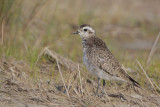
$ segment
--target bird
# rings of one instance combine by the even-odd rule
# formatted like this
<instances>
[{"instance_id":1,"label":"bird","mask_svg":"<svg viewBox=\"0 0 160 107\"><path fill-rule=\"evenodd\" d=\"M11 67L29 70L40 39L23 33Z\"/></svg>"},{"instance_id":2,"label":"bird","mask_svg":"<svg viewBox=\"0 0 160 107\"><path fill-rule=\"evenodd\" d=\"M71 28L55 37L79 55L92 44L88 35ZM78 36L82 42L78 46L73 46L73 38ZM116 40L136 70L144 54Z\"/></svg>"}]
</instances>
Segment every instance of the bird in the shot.
<instances>
[{"instance_id":1,"label":"bird","mask_svg":"<svg viewBox=\"0 0 160 107\"><path fill-rule=\"evenodd\" d=\"M82 40L83 54L83 61L88 71L98 78L98 85L96 91L96 95L98 94L98 90L100 85L100 80L103 79L103 85L105 85L105 80L111 80L122 81L127 83L133 86L141 88L139 87L141 87L139 83L136 81L130 76L126 73L122 66L111 52L108 48L104 41L96 36L96 35L95 31L91 25L87 24L84 24L80 25L77 31L71 33L74 34L79 34Z\"/></svg>"}]
</instances>

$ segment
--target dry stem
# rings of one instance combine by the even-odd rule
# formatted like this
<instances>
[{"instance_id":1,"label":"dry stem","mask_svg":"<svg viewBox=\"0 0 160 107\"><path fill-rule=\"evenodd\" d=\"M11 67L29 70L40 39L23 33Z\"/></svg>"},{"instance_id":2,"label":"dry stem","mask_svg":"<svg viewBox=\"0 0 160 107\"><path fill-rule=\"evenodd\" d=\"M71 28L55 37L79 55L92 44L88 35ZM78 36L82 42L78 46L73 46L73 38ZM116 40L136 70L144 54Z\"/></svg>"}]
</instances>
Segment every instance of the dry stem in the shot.
<instances>
[{"instance_id":1,"label":"dry stem","mask_svg":"<svg viewBox=\"0 0 160 107\"><path fill-rule=\"evenodd\" d=\"M81 87L81 91L83 94L82 82L80 72L79 65L78 63L78 68L80 81Z\"/></svg>"},{"instance_id":2,"label":"dry stem","mask_svg":"<svg viewBox=\"0 0 160 107\"><path fill-rule=\"evenodd\" d=\"M144 73L146 77L152 86L156 93L157 93L156 89L153 84L149 77L143 68L138 60L137 61L137 62L140 67Z\"/></svg>"},{"instance_id":3,"label":"dry stem","mask_svg":"<svg viewBox=\"0 0 160 107\"><path fill-rule=\"evenodd\" d=\"M60 73L60 75L62 79L63 83L67 93L67 95L71 103L71 101L70 97L68 91L68 90L64 81L64 80L60 67L57 59L56 58L58 68Z\"/></svg>"},{"instance_id":4,"label":"dry stem","mask_svg":"<svg viewBox=\"0 0 160 107\"><path fill-rule=\"evenodd\" d=\"M151 58L153 55L156 49L156 46L158 42L160 35L160 31L155 41L150 53L148 57L147 64L147 66L150 62Z\"/></svg>"}]
</instances>

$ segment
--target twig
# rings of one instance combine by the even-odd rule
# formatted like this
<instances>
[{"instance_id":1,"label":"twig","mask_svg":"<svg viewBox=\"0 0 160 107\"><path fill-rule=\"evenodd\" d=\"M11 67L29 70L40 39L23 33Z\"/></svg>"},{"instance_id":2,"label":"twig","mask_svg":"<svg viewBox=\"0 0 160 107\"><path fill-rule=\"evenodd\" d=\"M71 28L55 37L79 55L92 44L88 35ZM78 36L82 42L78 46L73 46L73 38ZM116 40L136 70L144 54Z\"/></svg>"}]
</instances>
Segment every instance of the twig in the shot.
<instances>
[{"instance_id":1,"label":"twig","mask_svg":"<svg viewBox=\"0 0 160 107\"><path fill-rule=\"evenodd\" d=\"M137 62L144 73L146 77L152 86L156 93L157 93L156 89L153 84L152 82L143 68L138 60L137 61Z\"/></svg>"},{"instance_id":2,"label":"twig","mask_svg":"<svg viewBox=\"0 0 160 107\"><path fill-rule=\"evenodd\" d=\"M35 63L34 64L33 68L36 68L34 67L38 64L37 63L41 57L44 53L46 49L45 47L42 52L39 54L37 59Z\"/></svg>"},{"instance_id":3,"label":"twig","mask_svg":"<svg viewBox=\"0 0 160 107\"><path fill-rule=\"evenodd\" d=\"M76 88L73 89L76 94L80 97L80 94L78 93Z\"/></svg>"},{"instance_id":4,"label":"twig","mask_svg":"<svg viewBox=\"0 0 160 107\"><path fill-rule=\"evenodd\" d=\"M109 102L111 102L111 101L106 91L103 89L106 96Z\"/></svg>"},{"instance_id":5,"label":"twig","mask_svg":"<svg viewBox=\"0 0 160 107\"><path fill-rule=\"evenodd\" d=\"M37 64L37 63L43 54L45 56L49 56L49 59L54 62L56 62L56 59L58 59L59 63L59 65L65 67L63 68L68 69L73 72L77 71L77 65L78 63L73 62L73 61L62 56L61 56L55 52L48 49L48 47L45 47L41 53L39 55L34 65L34 68ZM80 71L83 67L80 63L79 66Z\"/></svg>"},{"instance_id":6,"label":"twig","mask_svg":"<svg viewBox=\"0 0 160 107\"><path fill-rule=\"evenodd\" d=\"M78 68L80 81L81 87L81 91L83 94L82 82L80 72L79 65L78 63Z\"/></svg>"},{"instance_id":7,"label":"twig","mask_svg":"<svg viewBox=\"0 0 160 107\"><path fill-rule=\"evenodd\" d=\"M122 68L125 72L126 73L128 74L126 70L126 69L122 63Z\"/></svg>"},{"instance_id":8,"label":"twig","mask_svg":"<svg viewBox=\"0 0 160 107\"><path fill-rule=\"evenodd\" d=\"M154 80L153 82L159 91L160 91L160 88L155 82Z\"/></svg>"},{"instance_id":9,"label":"twig","mask_svg":"<svg viewBox=\"0 0 160 107\"><path fill-rule=\"evenodd\" d=\"M71 102L70 96L69 95L68 90L64 81L62 73L57 59L56 58L58 69L60 73L64 86L66 90L67 94L68 97L70 102Z\"/></svg>"},{"instance_id":10,"label":"twig","mask_svg":"<svg viewBox=\"0 0 160 107\"><path fill-rule=\"evenodd\" d=\"M153 55L156 49L156 46L158 42L160 35L160 31L155 41L150 53L148 57L147 64L147 66L150 62L151 58Z\"/></svg>"}]
</instances>

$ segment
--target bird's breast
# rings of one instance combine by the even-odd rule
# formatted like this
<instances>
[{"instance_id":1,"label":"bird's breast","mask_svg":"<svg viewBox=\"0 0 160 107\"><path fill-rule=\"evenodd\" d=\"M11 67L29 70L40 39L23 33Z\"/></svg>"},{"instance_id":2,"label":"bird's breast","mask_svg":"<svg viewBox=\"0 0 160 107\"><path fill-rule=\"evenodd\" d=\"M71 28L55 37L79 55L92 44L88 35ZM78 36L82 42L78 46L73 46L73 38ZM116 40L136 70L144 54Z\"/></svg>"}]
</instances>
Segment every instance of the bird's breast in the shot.
<instances>
[{"instance_id":1,"label":"bird's breast","mask_svg":"<svg viewBox=\"0 0 160 107\"><path fill-rule=\"evenodd\" d=\"M85 65L88 70L90 70L90 66L91 66L88 56L87 48L84 48L83 51L83 60Z\"/></svg>"},{"instance_id":2,"label":"bird's breast","mask_svg":"<svg viewBox=\"0 0 160 107\"><path fill-rule=\"evenodd\" d=\"M83 60L86 67L89 72L97 77L100 77L100 79L102 74L99 72L98 73L99 69L95 66L94 65L92 61L91 62L92 56L90 53L90 49L89 51L87 48L84 48L83 53Z\"/></svg>"}]
</instances>

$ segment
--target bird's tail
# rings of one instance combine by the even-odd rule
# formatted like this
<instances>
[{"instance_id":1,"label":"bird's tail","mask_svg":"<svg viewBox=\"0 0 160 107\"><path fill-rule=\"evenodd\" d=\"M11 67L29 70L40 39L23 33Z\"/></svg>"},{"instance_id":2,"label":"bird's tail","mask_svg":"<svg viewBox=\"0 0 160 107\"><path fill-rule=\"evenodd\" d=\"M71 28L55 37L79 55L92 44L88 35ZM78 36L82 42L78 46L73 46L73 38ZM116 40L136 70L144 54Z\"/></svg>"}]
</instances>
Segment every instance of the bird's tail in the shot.
<instances>
[{"instance_id":1,"label":"bird's tail","mask_svg":"<svg viewBox=\"0 0 160 107\"><path fill-rule=\"evenodd\" d=\"M126 78L130 84L136 87L141 88L140 84L128 75L124 70L125 69L121 69L120 71L123 75L123 76L128 78Z\"/></svg>"},{"instance_id":2,"label":"bird's tail","mask_svg":"<svg viewBox=\"0 0 160 107\"><path fill-rule=\"evenodd\" d=\"M132 78L130 76L128 77L131 82L133 86L135 86L139 88L141 88L140 84Z\"/></svg>"}]
</instances>

